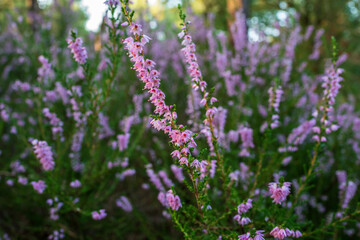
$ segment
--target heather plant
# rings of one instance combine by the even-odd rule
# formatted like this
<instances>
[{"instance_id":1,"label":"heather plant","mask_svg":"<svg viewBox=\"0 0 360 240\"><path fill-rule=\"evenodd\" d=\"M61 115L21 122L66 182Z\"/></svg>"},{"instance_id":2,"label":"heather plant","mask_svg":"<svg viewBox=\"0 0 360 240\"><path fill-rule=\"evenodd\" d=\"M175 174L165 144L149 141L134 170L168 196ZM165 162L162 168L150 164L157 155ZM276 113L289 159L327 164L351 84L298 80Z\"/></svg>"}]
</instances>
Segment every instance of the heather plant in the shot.
<instances>
[{"instance_id":1,"label":"heather plant","mask_svg":"<svg viewBox=\"0 0 360 240\"><path fill-rule=\"evenodd\" d=\"M159 21L158 29L150 28L148 22L131 9L128 0L108 0L102 28L97 37L78 30L68 20L64 26L68 35L56 38L51 33L52 16L34 18L43 27L31 29L31 24L22 18L9 15L0 37L0 45L4 51L1 60L0 141L0 187L2 194L0 201L0 237L6 239L235 239L243 240L280 239L355 239L360 236L360 208L358 195L360 152L360 117L351 96L342 95L341 87L352 80L345 78L343 65L347 55L341 52L335 38L330 40L322 38L324 30L308 26L305 30L298 24L297 15L289 16L285 22L275 22L273 28L281 32L279 37L270 36L259 30L255 33L260 37L255 41L248 38L246 20L242 12L238 12L228 32L216 29L213 18L203 19L191 13L187 16L179 4L178 11L180 25L170 28ZM27 33L31 30L39 44L30 52L27 44L32 44ZM71 11L61 7L65 16L73 16ZM166 34L166 39L159 38L159 33ZM306 53L308 43L313 47Z\"/></svg>"}]
</instances>

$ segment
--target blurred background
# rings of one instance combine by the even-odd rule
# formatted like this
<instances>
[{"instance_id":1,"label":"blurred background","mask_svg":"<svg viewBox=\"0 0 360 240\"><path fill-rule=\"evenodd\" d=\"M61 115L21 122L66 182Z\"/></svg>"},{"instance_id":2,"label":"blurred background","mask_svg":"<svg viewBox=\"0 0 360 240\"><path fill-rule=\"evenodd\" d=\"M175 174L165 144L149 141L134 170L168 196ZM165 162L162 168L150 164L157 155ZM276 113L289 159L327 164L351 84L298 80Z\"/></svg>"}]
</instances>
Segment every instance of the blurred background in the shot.
<instances>
[{"instance_id":1,"label":"blurred background","mask_svg":"<svg viewBox=\"0 0 360 240\"><path fill-rule=\"evenodd\" d=\"M322 28L326 31L324 35L327 41L333 36L340 42L340 51L348 53L348 60L346 66L348 76L353 80L358 79L360 71L360 46L358 42L360 38L360 0L132 0L132 7L144 14L140 17L150 22L152 30L157 27L157 22L163 21L175 25L178 21L177 7L179 3L190 10L207 20L209 15L215 15L215 28L227 31L234 19L235 12L241 10L246 14L249 39L256 42L259 38L255 30L263 30L267 36L279 37L279 31L273 27L275 22L285 20L289 14L297 16L302 28L311 25L317 29ZM77 29L80 34L85 31L98 33L102 25L106 8L102 0L1 0L0 5L0 21L5 24L7 16L18 13L29 15L28 21L32 21L34 29L38 28L36 21L31 16L51 14L57 21L58 26L52 23L52 31L58 36L67 35L69 30L66 26L70 26ZM355 85L346 91L358 92L359 87ZM166 37L158 33L158 38ZM71 13L65 10L71 7ZM54 11L54 7L61 11Z\"/></svg>"}]
</instances>

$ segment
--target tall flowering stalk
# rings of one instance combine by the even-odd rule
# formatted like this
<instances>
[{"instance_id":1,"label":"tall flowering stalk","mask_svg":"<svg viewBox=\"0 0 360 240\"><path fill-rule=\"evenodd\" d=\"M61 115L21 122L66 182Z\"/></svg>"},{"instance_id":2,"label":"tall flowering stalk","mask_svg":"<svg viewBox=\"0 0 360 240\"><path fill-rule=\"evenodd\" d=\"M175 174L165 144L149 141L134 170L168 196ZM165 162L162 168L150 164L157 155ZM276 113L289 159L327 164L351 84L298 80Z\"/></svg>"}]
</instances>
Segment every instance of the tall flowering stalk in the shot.
<instances>
[{"instance_id":1,"label":"tall flowering stalk","mask_svg":"<svg viewBox=\"0 0 360 240\"><path fill-rule=\"evenodd\" d=\"M162 131L170 137L171 141L170 141L175 149L172 153L172 156L178 159L178 163L183 167L189 171L193 184L193 189L197 203L199 214L202 215L201 204L200 204L198 184L196 181L195 172L196 168L191 166L195 159L191 154L190 150L197 146L194 140L194 134L192 131L188 130L182 125L178 125L176 121L177 115L175 107L171 105L167 105L165 101L165 93L160 88L160 73L155 69L156 63L152 60L145 57L144 52L145 45L150 42L151 38L148 36L142 33L142 26L139 24L134 22L133 19L134 11L130 12L127 9L127 1L122 1L122 11L126 20L121 26L127 27L129 31L133 36L127 37L124 41L124 48L127 50L130 60L133 64L133 68L137 73L138 78L145 84L144 90L147 90L150 95L149 101L155 106L154 115L150 123L155 129Z\"/></svg>"},{"instance_id":2,"label":"tall flowering stalk","mask_svg":"<svg viewBox=\"0 0 360 240\"><path fill-rule=\"evenodd\" d=\"M83 44L83 42L81 38L77 38L73 39L69 39L68 42L68 48L70 48L74 58L76 62L77 62L82 65L84 65L86 62L88 57L87 54L86 48L82 46Z\"/></svg>"},{"instance_id":3,"label":"tall flowering stalk","mask_svg":"<svg viewBox=\"0 0 360 240\"><path fill-rule=\"evenodd\" d=\"M203 78L201 70L200 70L196 55L196 46L192 39L191 35L189 34L188 27L191 21L186 21L186 15L182 13L181 5L179 5L179 15L182 21L181 26L182 26L181 31L177 36L182 40L181 44L184 46L182 49L187 67L188 72L191 78L192 86L194 90L199 92L202 98L200 102L200 106L205 107L206 113L206 119L203 121L206 127L202 131L206 136L211 137L208 142L211 150L213 150L216 157L219 168L218 169L221 175L222 179L225 185L226 179L226 175L224 167L223 158L221 154L219 145L218 138L215 133L214 117L218 110L213 104L218 101L215 97L211 96L211 93L207 91L207 82ZM207 134L210 132L212 134Z\"/></svg>"},{"instance_id":4,"label":"tall flowering stalk","mask_svg":"<svg viewBox=\"0 0 360 240\"><path fill-rule=\"evenodd\" d=\"M329 118L329 114L334 110L333 106L335 103L335 99L341 86L340 83L343 79L340 75L345 70L338 68L336 64L338 56L338 52L335 38L332 38L333 52L332 61L332 65L325 70L326 74L322 77L323 82L321 86L323 87L323 95L322 104L319 109L322 113L320 120L320 127L316 126L311 129L316 134L312 137L316 142L313 156L310 163L310 166L305 177L305 179L300 186L295 197L292 206L290 214L296 205L299 198L305 189L307 183L314 170L319 152L320 144L327 141L325 134L329 134L331 131L335 131L339 127L335 124L332 124ZM319 115L319 111L315 111L312 116L316 119Z\"/></svg>"},{"instance_id":5,"label":"tall flowering stalk","mask_svg":"<svg viewBox=\"0 0 360 240\"><path fill-rule=\"evenodd\" d=\"M281 86L279 86L278 81L275 81L275 86L270 88L268 91L269 95L269 108L275 113L271 116L271 120L270 127L273 129L279 127L280 124L279 119L280 118L279 114L279 110L281 98L283 91Z\"/></svg>"},{"instance_id":6,"label":"tall flowering stalk","mask_svg":"<svg viewBox=\"0 0 360 240\"><path fill-rule=\"evenodd\" d=\"M34 152L34 153L36 156L40 161L44 170L47 171L53 170L55 166L55 163L53 158L53 154L50 145L49 147L46 141L39 141L36 139L31 142L33 146Z\"/></svg>"}]
</instances>

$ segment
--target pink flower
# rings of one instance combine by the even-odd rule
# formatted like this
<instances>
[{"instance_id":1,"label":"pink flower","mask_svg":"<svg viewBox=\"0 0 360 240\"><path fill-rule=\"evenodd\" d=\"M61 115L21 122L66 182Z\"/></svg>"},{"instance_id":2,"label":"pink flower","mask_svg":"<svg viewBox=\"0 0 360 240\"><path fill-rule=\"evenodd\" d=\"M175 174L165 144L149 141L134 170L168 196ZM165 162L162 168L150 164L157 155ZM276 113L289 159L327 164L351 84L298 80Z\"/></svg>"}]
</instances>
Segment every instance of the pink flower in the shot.
<instances>
[{"instance_id":1,"label":"pink flower","mask_svg":"<svg viewBox=\"0 0 360 240\"><path fill-rule=\"evenodd\" d=\"M211 97L210 102L211 106L213 103L218 101L215 97Z\"/></svg>"},{"instance_id":2,"label":"pink flower","mask_svg":"<svg viewBox=\"0 0 360 240\"><path fill-rule=\"evenodd\" d=\"M183 130L181 126L177 126L175 122L177 116L176 112L172 109L172 106L168 106L165 101L165 95L159 87L160 85L160 74L158 70L152 68L156 67L156 63L149 59L145 59L143 54L145 45L151 40L151 38L141 33L142 31L141 25L131 22L128 28L131 33L135 36L135 40L133 37L129 37L124 40L124 47L128 52L129 59L133 64L133 68L137 73L138 79L144 83L144 89L151 95L149 100L155 107L154 113L157 115L156 118L152 119L150 123L155 129L163 131L170 136L172 145L173 143L179 150L174 151L171 155L178 158L180 163L188 166L188 159L180 153L181 149L188 147L195 147L196 144L193 138L193 133L188 130Z\"/></svg>"},{"instance_id":3,"label":"pink flower","mask_svg":"<svg viewBox=\"0 0 360 240\"><path fill-rule=\"evenodd\" d=\"M130 24L128 22L124 22L122 23L121 24L122 27L126 27Z\"/></svg>"},{"instance_id":4,"label":"pink flower","mask_svg":"<svg viewBox=\"0 0 360 240\"><path fill-rule=\"evenodd\" d=\"M248 199L246 203L241 203L238 207L238 213L240 214L245 213L250 209L252 208L252 199Z\"/></svg>"},{"instance_id":5,"label":"pink flower","mask_svg":"<svg viewBox=\"0 0 360 240\"><path fill-rule=\"evenodd\" d=\"M84 47L82 47L83 42L81 38L76 38L76 40L75 41L71 40L68 40L68 44L69 44L68 48L70 48L72 53L73 53L75 61L79 63L80 64L85 64L86 62L87 57L88 59L86 48Z\"/></svg>"},{"instance_id":6,"label":"pink flower","mask_svg":"<svg viewBox=\"0 0 360 240\"><path fill-rule=\"evenodd\" d=\"M196 169L200 168L201 164L200 163L196 158L191 164L191 167L198 168Z\"/></svg>"},{"instance_id":7,"label":"pink flower","mask_svg":"<svg viewBox=\"0 0 360 240\"><path fill-rule=\"evenodd\" d=\"M239 215L235 215L234 218L234 220L238 222L239 224L243 226L249 224L251 222L250 218L246 217L242 217Z\"/></svg>"},{"instance_id":8,"label":"pink flower","mask_svg":"<svg viewBox=\"0 0 360 240\"><path fill-rule=\"evenodd\" d=\"M254 235L253 235L249 232L245 234L238 236L238 240L266 240L262 237L264 236L263 233L265 231L261 230L257 230L259 231L256 231Z\"/></svg>"},{"instance_id":9,"label":"pink flower","mask_svg":"<svg viewBox=\"0 0 360 240\"><path fill-rule=\"evenodd\" d=\"M179 159L181 158L181 155L179 150L176 150L172 152L171 155L173 158L175 157Z\"/></svg>"},{"instance_id":10,"label":"pink flower","mask_svg":"<svg viewBox=\"0 0 360 240\"><path fill-rule=\"evenodd\" d=\"M35 139L35 140L32 141L33 148L36 156L40 161L44 170L46 171L53 170L55 166L55 163L53 157L53 156L50 145L49 147L46 141L39 141Z\"/></svg>"},{"instance_id":11,"label":"pink flower","mask_svg":"<svg viewBox=\"0 0 360 240\"><path fill-rule=\"evenodd\" d=\"M40 194L42 194L47 186L44 181L40 180L36 182L34 181L31 182L31 183L34 189L35 190Z\"/></svg>"},{"instance_id":12,"label":"pink flower","mask_svg":"<svg viewBox=\"0 0 360 240\"><path fill-rule=\"evenodd\" d=\"M300 231L296 230L296 231L288 229L289 228L283 229L278 228L280 227L275 227L270 233L274 238L281 239L285 239L287 237L293 237L298 238L302 237L302 235Z\"/></svg>"},{"instance_id":13,"label":"pink flower","mask_svg":"<svg viewBox=\"0 0 360 240\"><path fill-rule=\"evenodd\" d=\"M320 130L321 131L319 127L317 126L316 126L312 128L313 133L315 133L320 134Z\"/></svg>"},{"instance_id":14,"label":"pink flower","mask_svg":"<svg viewBox=\"0 0 360 240\"><path fill-rule=\"evenodd\" d=\"M290 182L285 182L281 184L272 182L273 183L269 183L269 190L271 194L271 198L275 199L272 201L276 203L276 204L280 204L284 201L286 200L287 195L291 194L290 193L290 188L289 188L291 184Z\"/></svg>"},{"instance_id":15,"label":"pink flower","mask_svg":"<svg viewBox=\"0 0 360 240\"><path fill-rule=\"evenodd\" d=\"M252 222L251 221L250 218L246 217L242 217L238 222L239 222L239 224L243 226L248 224Z\"/></svg>"},{"instance_id":16,"label":"pink flower","mask_svg":"<svg viewBox=\"0 0 360 240\"><path fill-rule=\"evenodd\" d=\"M185 165L188 166L188 159L185 157L181 157L183 158L180 158L179 162L181 165Z\"/></svg>"},{"instance_id":17,"label":"pink flower","mask_svg":"<svg viewBox=\"0 0 360 240\"><path fill-rule=\"evenodd\" d=\"M92 212L91 215L92 213L92 218L95 220L100 220L104 219L107 215L106 211L104 210L106 209L100 209L99 212L95 211Z\"/></svg>"},{"instance_id":18,"label":"pink flower","mask_svg":"<svg viewBox=\"0 0 360 240\"><path fill-rule=\"evenodd\" d=\"M166 195L166 199L169 207L173 210L177 211L181 206L182 208L181 202L179 196L176 195L176 197L173 193L172 190L169 190Z\"/></svg>"},{"instance_id":19,"label":"pink flower","mask_svg":"<svg viewBox=\"0 0 360 240\"><path fill-rule=\"evenodd\" d=\"M131 33L138 35L140 35L142 30L142 28L140 24L132 23L130 25L130 29Z\"/></svg>"}]
</instances>

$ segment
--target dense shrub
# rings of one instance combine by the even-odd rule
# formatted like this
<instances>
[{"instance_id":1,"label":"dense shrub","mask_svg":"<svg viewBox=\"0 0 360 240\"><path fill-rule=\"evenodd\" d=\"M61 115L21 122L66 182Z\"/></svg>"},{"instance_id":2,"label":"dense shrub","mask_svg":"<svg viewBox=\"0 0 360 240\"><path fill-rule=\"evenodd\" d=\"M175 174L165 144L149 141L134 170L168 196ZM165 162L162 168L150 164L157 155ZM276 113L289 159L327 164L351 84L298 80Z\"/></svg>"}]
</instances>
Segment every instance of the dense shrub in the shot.
<instances>
[{"instance_id":1,"label":"dense shrub","mask_svg":"<svg viewBox=\"0 0 360 240\"><path fill-rule=\"evenodd\" d=\"M179 6L180 29L161 21L155 29L128 7L127 0L108 0L106 18L99 35L74 30L73 21L57 22L60 8L65 19L76 16L70 9L53 7L48 15L35 14L30 16L9 13L1 28L0 44L1 48L0 154L0 229L3 239L240 239L282 239L286 238L321 239L355 239L359 237L359 198L357 192L360 157L360 119L352 96L341 94L342 85L351 83L351 79L344 79L342 65L347 55L339 52L336 41L322 38L324 30L309 26L303 30L294 15L269 27L281 33L276 37L251 29L259 39L249 39L245 18L240 11L228 31L216 30L212 16L205 20L191 13L187 18Z\"/></svg>"}]
</instances>

